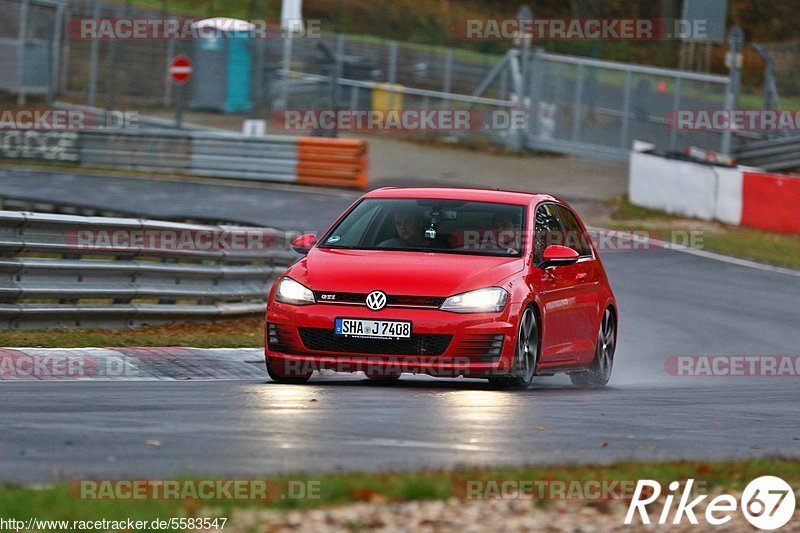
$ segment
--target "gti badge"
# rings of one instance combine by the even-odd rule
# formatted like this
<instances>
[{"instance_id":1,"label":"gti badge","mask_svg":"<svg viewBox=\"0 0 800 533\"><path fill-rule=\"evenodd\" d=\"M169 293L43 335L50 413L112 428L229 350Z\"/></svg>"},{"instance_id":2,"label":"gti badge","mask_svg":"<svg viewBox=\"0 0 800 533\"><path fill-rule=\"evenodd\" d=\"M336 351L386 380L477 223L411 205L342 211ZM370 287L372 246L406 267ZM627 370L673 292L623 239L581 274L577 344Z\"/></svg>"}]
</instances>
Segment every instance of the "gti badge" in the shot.
<instances>
[{"instance_id":1,"label":"gti badge","mask_svg":"<svg viewBox=\"0 0 800 533\"><path fill-rule=\"evenodd\" d=\"M381 291L376 290L368 294L366 300L366 304L368 308L374 311L377 311L381 309L386 305L387 301L387 297L385 293Z\"/></svg>"}]
</instances>

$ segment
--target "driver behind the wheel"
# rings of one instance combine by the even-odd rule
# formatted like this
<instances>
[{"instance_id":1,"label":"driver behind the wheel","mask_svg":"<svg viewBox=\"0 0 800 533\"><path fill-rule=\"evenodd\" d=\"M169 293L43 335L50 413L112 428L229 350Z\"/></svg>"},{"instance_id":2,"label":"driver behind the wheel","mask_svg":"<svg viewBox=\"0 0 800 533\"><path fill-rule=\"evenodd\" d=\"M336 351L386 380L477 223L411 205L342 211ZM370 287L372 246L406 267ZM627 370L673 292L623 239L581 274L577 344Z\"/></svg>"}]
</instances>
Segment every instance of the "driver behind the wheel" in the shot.
<instances>
[{"instance_id":1,"label":"driver behind the wheel","mask_svg":"<svg viewBox=\"0 0 800 533\"><path fill-rule=\"evenodd\" d=\"M394 213L394 226L397 237L383 241L377 246L391 248L424 248L439 247L437 242L424 236L424 218L422 212L412 209L401 209Z\"/></svg>"}]
</instances>

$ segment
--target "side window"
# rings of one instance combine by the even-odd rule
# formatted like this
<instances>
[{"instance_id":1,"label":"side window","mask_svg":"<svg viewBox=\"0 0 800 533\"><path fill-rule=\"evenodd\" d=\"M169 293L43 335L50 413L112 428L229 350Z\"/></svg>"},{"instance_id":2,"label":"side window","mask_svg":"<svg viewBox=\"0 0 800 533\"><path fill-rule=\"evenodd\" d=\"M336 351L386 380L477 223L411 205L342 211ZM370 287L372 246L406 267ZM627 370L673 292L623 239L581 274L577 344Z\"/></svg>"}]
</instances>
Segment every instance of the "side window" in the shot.
<instances>
[{"instance_id":1,"label":"side window","mask_svg":"<svg viewBox=\"0 0 800 533\"><path fill-rule=\"evenodd\" d=\"M565 229L565 241L564 245L576 250L582 256L591 256L591 249L588 236L583 231L576 217L571 211L561 205L555 206Z\"/></svg>"},{"instance_id":2,"label":"side window","mask_svg":"<svg viewBox=\"0 0 800 533\"><path fill-rule=\"evenodd\" d=\"M564 234L558 217L554 205L550 204L542 204L537 207L535 215L535 234L534 263L537 264L542 261L544 251L547 246L556 244L560 245L564 243Z\"/></svg>"},{"instance_id":3,"label":"side window","mask_svg":"<svg viewBox=\"0 0 800 533\"><path fill-rule=\"evenodd\" d=\"M373 222L377 214L381 209L381 205L369 205L363 204L356 207L356 209L336 230L333 234L329 236L326 244L334 244L340 246L358 246L363 244L362 240L366 234L369 227Z\"/></svg>"}]
</instances>

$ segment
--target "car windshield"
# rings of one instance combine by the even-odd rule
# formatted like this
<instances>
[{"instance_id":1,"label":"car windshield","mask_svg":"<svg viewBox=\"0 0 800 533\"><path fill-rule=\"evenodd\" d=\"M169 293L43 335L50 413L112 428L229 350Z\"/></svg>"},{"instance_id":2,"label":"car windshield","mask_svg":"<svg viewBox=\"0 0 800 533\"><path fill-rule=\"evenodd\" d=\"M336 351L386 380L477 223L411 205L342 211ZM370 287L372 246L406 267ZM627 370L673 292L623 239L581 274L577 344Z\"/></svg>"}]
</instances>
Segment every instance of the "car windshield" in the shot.
<instances>
[{"instance_id":1,"label":"car windshield","mask_svg":"<svg viewBox=\"0 0 800 533\"><path fill-rule=\"evenodd\" d=\"M348 249L419 251L506 256L521 256L524 245L522 237L525 217L525 206L498 203L454 200L426 199L366 198L353 208L324 238L319 247Z\"/></svg>"}]
</instances>

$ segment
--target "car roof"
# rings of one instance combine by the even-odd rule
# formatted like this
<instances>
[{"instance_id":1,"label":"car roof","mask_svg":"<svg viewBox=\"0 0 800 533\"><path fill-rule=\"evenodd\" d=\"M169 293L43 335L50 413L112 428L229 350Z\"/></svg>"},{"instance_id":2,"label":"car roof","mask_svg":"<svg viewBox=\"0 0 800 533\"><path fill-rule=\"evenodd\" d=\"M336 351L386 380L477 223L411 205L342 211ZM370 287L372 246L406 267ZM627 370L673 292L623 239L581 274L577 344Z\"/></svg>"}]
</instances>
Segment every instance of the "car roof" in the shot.
<instances>
[{"instance_id":1,"label":"car roof","mask_svg":"<svg viewBox=\"0 0 800 533\"><path fill-rule=\"evenodd\" d=\"M411 198L444 199L493 202L522 205L527 205L532 202L547 201L561 201L551 195L495 189L477 188L431 187L386 187L373 190L365 194L364 198Z\"/></svg>"}]
</instances>

